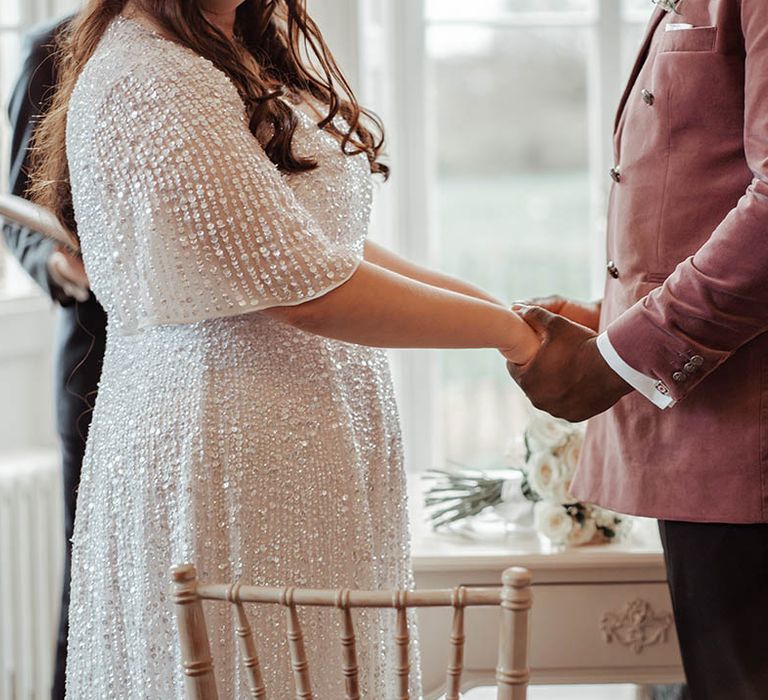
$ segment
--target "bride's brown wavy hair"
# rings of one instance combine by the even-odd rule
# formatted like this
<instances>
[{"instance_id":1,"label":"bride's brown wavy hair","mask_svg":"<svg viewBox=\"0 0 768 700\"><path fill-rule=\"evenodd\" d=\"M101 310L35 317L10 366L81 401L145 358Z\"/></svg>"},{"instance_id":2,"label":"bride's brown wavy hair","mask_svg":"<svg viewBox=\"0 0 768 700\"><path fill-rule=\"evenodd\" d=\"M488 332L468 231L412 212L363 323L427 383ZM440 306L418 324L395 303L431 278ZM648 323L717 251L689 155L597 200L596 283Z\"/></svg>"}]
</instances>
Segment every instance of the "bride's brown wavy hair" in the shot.
<instances>
[{"instance_id":1,"label":"bride's brown wavy hair","mask_svg":"<svg viewBox=\"0 0 768 700\"><path fill-rule=\"evenodd\" d=\"M380 161L384 140L383 125L376 115L362 108L332 55L317 25L306 12L306 0L245 0L237 9L235 28L239 41L235 43L205 18L198 0L132 0L132 6L150 16L168 36L209 60L229 77L245 104L254 136L266 125L272 135L264 145L268 157L285 173L305 172L318 167L317 162L294 154L293 140L298 120L292 109L279 98L283 89L273 87L276 83L290 91L305 91L327 108L327 113L317 126L335 135L345 155L366 154L373 174L389 175L389 167ZM51 106L34 132L31 198L54 212L65 226L74 231L75 227L65 141L67 110L77 80L109 25L126 7L128 0L90 0L84 9L77 14L59 40L56 60L58 79ZM349 128L339 130L337 116L343 117ZM255 59L262 73L254 69L245 51Z\"/></svg>"}]
</instances>

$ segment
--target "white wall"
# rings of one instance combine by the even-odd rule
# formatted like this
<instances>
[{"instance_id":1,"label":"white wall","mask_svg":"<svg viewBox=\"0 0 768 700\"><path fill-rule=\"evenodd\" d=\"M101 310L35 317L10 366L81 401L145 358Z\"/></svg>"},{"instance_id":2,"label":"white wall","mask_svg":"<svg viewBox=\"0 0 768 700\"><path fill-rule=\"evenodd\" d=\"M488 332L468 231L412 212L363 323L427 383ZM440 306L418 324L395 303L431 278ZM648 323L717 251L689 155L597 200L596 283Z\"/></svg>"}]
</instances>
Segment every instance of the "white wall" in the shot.
<instances>
[{"instance_id":1,"label":"white wall","mask_svg":"<svg viewBox=\"0 0 768 700\"><path fill-rule=\"evenodd\" d=\"M37 295L20 298L0 300L0 452L52 446L55 442L52 379L52 351L54 335L54 315L51 303Z\"/></svg>"}]
</instances>

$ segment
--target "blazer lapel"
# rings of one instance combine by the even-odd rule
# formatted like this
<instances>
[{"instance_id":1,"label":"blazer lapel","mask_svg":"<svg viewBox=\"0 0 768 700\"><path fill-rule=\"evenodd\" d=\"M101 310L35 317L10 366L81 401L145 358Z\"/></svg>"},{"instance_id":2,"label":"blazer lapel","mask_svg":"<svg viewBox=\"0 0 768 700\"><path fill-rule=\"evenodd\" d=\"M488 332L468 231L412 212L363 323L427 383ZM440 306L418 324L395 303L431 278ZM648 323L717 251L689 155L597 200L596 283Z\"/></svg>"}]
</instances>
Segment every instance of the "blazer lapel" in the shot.
<instances>
[{"instance_id":1,"label":"blazer lapel","mask_svg":"<svg viewBox=\"0 0 768 700\"><path fill-rule=\"evenodd\" d=\"M656 31L663 18L666 16L667 12L658 6L651 18L639 52L634 65L627 84L619 104L614 126L614 135L618 132L628 99L648 56L651 44Z\"/></svg>"}]
</instances>

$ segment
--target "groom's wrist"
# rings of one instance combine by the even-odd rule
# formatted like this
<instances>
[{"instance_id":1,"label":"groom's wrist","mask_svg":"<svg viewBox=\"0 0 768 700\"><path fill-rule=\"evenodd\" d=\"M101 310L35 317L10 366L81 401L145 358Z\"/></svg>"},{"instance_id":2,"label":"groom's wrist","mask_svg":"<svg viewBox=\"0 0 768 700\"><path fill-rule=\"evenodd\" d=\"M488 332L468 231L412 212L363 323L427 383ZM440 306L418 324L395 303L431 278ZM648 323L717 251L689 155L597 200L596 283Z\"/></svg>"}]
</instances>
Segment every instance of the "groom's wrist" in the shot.
<instances>
[{"instance_id":1,"label":"groom's wrist","mask_svg":"<svg viewBox=\"0 0 768 700\"><path fill-rule=\"evenodd\" d=\"M607 360L600 348L599 337L595 337L591 342L591 351L594 355L596 365L599 369L599 377L601 384L608 393L619 398L634 391L635 387L622 376Z\"/></svg>"},{"instance_id":2,"label":"groom's wrist","mask_svg":"<svg viewBox=\"0 0 768 700\"><path fill-rule=\"evenodd\" d=\"M674 401L668 392L660 389L663 385L656 379L640 372L628 364L615 348L607 332L603 332L597 339L597 346L603 359L609 367L629 385L659 408L665 409L673 405Z\"/></svg>"}]
</instances>

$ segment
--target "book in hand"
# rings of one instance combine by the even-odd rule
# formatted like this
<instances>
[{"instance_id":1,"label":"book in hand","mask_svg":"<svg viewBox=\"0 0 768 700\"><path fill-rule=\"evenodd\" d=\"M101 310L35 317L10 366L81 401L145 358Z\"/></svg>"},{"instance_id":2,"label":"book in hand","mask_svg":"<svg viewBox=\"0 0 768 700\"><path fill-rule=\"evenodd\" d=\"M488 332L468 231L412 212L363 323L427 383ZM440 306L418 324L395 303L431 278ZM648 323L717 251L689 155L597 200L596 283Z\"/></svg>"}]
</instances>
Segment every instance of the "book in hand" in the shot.
<instances>
[{"instance_id":1,"label":"book in hand","mask_svg":"<svg viewBox=\"0 0 768 700\"><path fill-rule=\"evenodd\" d=\"M53 213L49 210L21 197L9 194L0 194L0 217L7 221L22 225L51 239L71 252L79 255L79 244L74 235L61 224Z\"/></svg>"}]
</instances>

